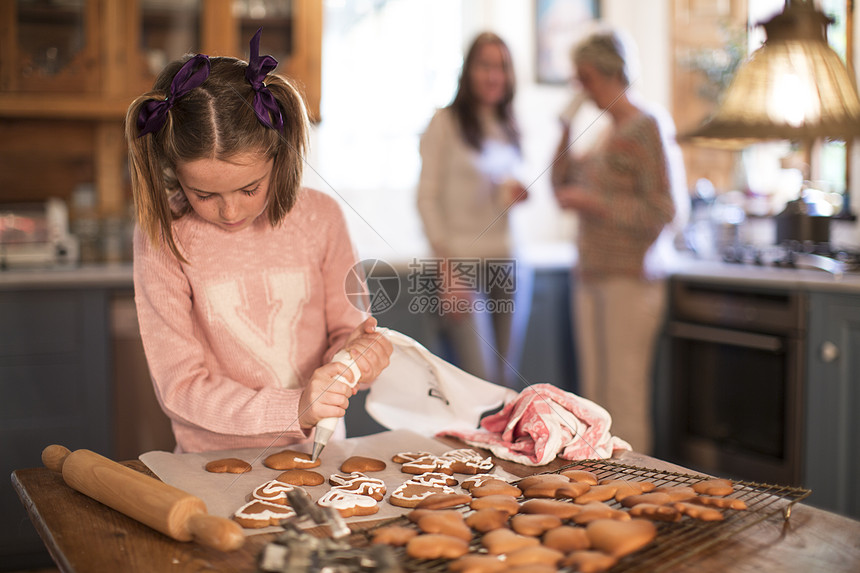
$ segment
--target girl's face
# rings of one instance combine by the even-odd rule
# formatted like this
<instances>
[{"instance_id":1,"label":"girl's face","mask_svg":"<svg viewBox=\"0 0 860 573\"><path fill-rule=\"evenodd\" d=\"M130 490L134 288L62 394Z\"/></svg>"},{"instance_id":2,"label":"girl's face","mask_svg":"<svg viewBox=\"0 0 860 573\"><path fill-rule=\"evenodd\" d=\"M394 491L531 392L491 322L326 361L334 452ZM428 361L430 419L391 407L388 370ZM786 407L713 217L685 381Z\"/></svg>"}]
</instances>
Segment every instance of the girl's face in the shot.
<instances>
[{"instance_id":1,"label":"girl's face","mask_svg":"<svg viewBox=\"0 0 860 573\"><path fill-rule=\"evenodd\" d=\"M227 231L235 232L250 226L258 216L262 214L267 206L273 161L255 153L238 155L229 162L215 159L205 159L178 163L175 172L181 187L194 211L203 219Z\"/></svg>"},{"instance_id":2,"label":"girl's face","mask_svg":"<svg viewBox=\"0 0 860 573\"><path fill-rule=\"evenodd\" d=\"M480 104L488 106L495 106L504 99L507 93L507 76L505 55L501 46L496 43L487 43L478 47L470 71L470 79L472 91Z\"/></svg>"},{"instance_id":3,"label":"girl's face","mask_svg":"<svg viewBox=\"0 0 860 573\"><path fill-rule=\"evenodd\" d=\"M583 90L595 104L599 109L607 109L624 88L619 80L612 76L608 76L602 73L592 65L585 62L582 62L577 65L576 72L576 78Z\"/></svg>"}]
</instances>

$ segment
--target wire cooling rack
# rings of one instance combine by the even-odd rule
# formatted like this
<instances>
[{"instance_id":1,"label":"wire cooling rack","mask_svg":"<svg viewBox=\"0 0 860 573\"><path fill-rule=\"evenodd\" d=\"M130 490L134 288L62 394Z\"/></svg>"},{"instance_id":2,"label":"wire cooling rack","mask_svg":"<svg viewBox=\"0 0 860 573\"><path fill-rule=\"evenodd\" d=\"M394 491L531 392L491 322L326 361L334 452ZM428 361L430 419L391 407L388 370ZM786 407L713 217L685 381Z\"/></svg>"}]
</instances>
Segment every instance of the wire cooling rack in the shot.
<instances>
[{"instance_id":1,"label":"wire cooling rack","mask_svg":"<svg viewBox=\"0 0 860 573\"><path fill-rule=\"evenodd\" d=\"M723 521L706 522L686 517L678 522L654 522L658 531L656 539L643 549L623 558L609 571L613 573L654 572L666 570L711 548L763 521L780 514L788 521L793 505L810 495L810 490L800 488L740 481L734 481L734 492L728 497L743 500L747 506L746 510L723 509ZM619 479L652 482L656 487L690 485L712 476L661 471L623 464L608 460L586 460L570 464L551 473L577 469L586 470L596 475L599 480ZM428 561L408 557L402 547L397 549L403 568L407 571L447 571L449 561L444 559ZM406 517L403 516L354 532L352 541L357 546L366 545L376 528L392 524L404 525L410 523ZM470 545L470 553L481 553L481 534L475 534ZM615 501L606 503L617 509L624 509ZM472 512L467 508L463 508L465 514Z\"/></svg>"}]
</instances>

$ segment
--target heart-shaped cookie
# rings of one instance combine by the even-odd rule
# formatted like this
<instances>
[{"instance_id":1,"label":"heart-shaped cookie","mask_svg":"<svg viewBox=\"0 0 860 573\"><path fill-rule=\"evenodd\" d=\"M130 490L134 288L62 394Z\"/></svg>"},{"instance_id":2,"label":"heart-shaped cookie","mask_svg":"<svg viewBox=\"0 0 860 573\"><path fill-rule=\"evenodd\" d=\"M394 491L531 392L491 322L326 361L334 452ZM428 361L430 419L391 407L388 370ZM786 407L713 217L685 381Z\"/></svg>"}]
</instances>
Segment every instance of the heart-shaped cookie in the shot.
<instances>
[{"instance_id":1,"label":"heart-shaped cookie","mask_svg":"<svg viewBox=\"0 0 860 573\"><path fill-rule=\"evenodd\" d=\"M643 519L632 519L628 521L620 521L612 519L600 519L587 524L586 531L593 549L601 551L614 557L619 558L639 550L650 543L657 536L657 529L651 521Z\"/></svg>"}]
</instances>

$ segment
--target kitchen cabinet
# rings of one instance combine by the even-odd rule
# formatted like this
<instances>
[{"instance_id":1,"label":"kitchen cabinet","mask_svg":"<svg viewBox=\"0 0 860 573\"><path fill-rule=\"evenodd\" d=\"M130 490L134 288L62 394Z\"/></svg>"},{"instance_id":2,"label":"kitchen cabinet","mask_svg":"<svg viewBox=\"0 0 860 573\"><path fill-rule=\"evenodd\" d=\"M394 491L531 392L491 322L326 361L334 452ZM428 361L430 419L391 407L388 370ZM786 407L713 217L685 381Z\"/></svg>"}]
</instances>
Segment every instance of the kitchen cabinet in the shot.
<instances>
[{"instance_id":1,"label":"kitchen cabinet","mask_svg":"<svg viewBox=\"0 0 860 573\"><path fill-rule=\"evenodd\" d=\"M109 410L111 395L108 380L107 291L100 289L62 289L43 291L28 289L0 291L0 436L0 474L7 476L16 468L41 466L41 449L55 442L73 449L87 448L108 456L112 455L112 431ZM22 568L49 564L50 560L37 533L27 522L27 513L10 487L3 487L0 493L0 567Z\"/></svg>"},{"instance_id":2,"label":"kitchen cabinet","mask_svg":"<svg viewBox=\"0 0 860 573\"><path fill-rule=\"evenodd\" d=\"M273 54L280 63L277 71L295 79L304 90L312 117L319 118L322 3L317 0L297 0L278 2L255 2L248 0L184 0L173 2L158 0L22 0L0 2L0 201L35 201L54 196L69 200L77 184L95 184L100 218L128 220L130 189L126 165L123 124L127 108L133 99L151 88L156 74L166 63L192 50L209 54L247 57L248 41L258 26L264 28L260 52Z\"/></svg>"},{"instance_id":3,"label":"kitchen cabinet","mask_svg":"<svg viewBox=\"0 0 860 573\"><path fill-rule=\"evenodd\" d=\"M824 293L812 293L810 300L810 315L806 389L807 416L805 421L806 457L804 485L813 491L807 503L860 519L860 491L856 488L860 480L860 389L860 295Z\"/></svg>"}]
</instances>

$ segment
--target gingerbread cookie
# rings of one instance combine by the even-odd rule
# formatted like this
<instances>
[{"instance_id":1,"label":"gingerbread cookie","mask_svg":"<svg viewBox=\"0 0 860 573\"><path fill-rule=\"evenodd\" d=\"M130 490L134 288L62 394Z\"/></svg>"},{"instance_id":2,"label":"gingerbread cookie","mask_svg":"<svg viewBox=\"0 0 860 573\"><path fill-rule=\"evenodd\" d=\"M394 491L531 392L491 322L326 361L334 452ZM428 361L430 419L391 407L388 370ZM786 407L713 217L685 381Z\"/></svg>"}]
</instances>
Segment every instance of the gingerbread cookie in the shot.
<instances>
[{"instance_id":1,"label":"gingerbread cookie","mask_svg":"<svg viewBox=\"0 0 860 573\"><path fill-rule=\"evenodd\" d=\"M443 509L467 504L471 502L472 498L469 494L461 494L435 493L419 501L416 507L422 509Z\"/></svg>"},{"instance_id":2,"label":"gingerbread cookie","mask_svg":"<svg viewBox=\"0 0 860 573\"><path fill-rule=\"evenodd\" d=\"M657 534L657 529L651 521L642 519L633 519L627 522L610 519L600 519L587 524L586 531L593 549L601 551L619 559L644 547L653 541Z\"/></svg>"},{"instance_id":3,"label":"gingerbread cookie","mask_svg":"<svg viewBox=\"0 0 860 573\"><path fill-rule=\"evenodd\" d=\"M359 472L353 472L347 475L336 474L330 475L329 482L335 488L371 497L380 502L386 492L386 487L383 479L373 478Z\"/></svg>"},{"instance_id":4,"label":"gingerbread cookie","mask_svg":"<svg viewBox=\"0 0 860 573\"><path fill-rule=\"evenodd\" d=\"M563 525L546 531L542 539L542 545L562 552L566 554L575 551L580 551L590 548L590 541L587 536L585 528Z\"/></svg>"},{"instance_id":5,"label":"gingerbread cookie","mask_svg":"<svg viewBox=\"0 0 860 573\"><path fill-rule=\"evenodd\" d=\"M609 480L601 482L601 485L613 485L617 487L614 497L616 501L621 502L627 497L642 494L653 491L655 487L654 483L619 479L615 480Z\"/></svg>"},{"instance_id":6,"label":"gingerbread cookie","mask_svg":"<svg viewBox=\"0 0 860 573\"><path fill-rule=\"evenodd\" d=\"M598 485L598 479L596 475L591 472L583 470L568 470L561 472L561 475L567 477L572 481L586 483L590 485Z\"/></svg>"},{"instance_id":7,"label":"gingerbread cookie","mask_svg":"<svg viewBox=\"0 0 860 573\"><path fill-rule=\"evenodd\" d=\"M507 564L497 556L487 555L469 554L461 557L449 563L448 570L454 573L496 573L508 570Z\"/></svg>"},{"instance_id":8,"label":"gingerbread cookie","mask_svg":"<svg viewBox=\"0 0 860 573\"><path fill-rule=\"evenodd\" d=\"M652 493L663 493L668 494L672 502L679 501L685 501L693 498L697 496L696 492L690 486L665 486L655 489Z\"/></svg>"},{"instance_id":9,"label":"gingerbread cookie","mask_svg":"<svg viewBox=\"0 0 860 573\"><path fill-rule=\"evenodd\" d=\"M719 508L722 509L745 510L747 509L747 505L743 500L735 498L721 497L698 496L688 500L689 503Z\"/></svg>"},{"instance_id":10,"label":"gingerbread cookie","mask_svg":"<svg viewBox=\"0 0 860 573\"><path fill-rule=\"evenodd\" d=\"M255 499L240 507L233 515L233 519L244 528L261 528L273 525L279 525L283 520L296 515L294 510L289 506Z\"/></svg>"},{"instance_id":11,"label":"gingerbread cookie","mask_svg":"<svg viewBox=\"0 0 860 573\"><path fill-rule=\"evenodd\" d=\"M320 485L325 482L323 475L310 470L300 469L295 469L291 470L288 470L280 474L276 479L281 482L297 486L315 486Z\"/></svg>"},{"instance_id":12,"label":"gingerbread cookie","mask_svg":"<svg viewBox=\"0 0 860 573\"><path fill-rule=\"evenodd\" d=\"M442 485L452 487L457 485L458 481L450 475L438 472L428 472L416 475L408 480L421 485L435 485L433 486Z\"/></svg>"},{"instance_id":13,"label":"gingerbread cookie","mask_svg":"<svg viewBox=\"0 0 860 573\"><path fill-rule=\"evenodd\" d=\"M316 503L322 507L332 507L338 511L342 517L364 516L376 513L379 509L377 500L371 497L339 489L335 487L321 497Z\"/></svg>"},{"instance_id":14,"label":"gingerbread cookie","mask_svg":"<svg viewBox=\"0 0 860 573\"><path fill-rule=\"evenodd\" d=\"M472 532L465 522L463 516L460 512L447 512L435 511L424 515L415 523L421 531L425 533L438 533L459 538L469 542L472 537Z\"/></svg>"},{"instance_id":15,"label":"gingerbread cookie","mask_svg":"<svg viewBox=\"0 0 860 573\"><path fill-rule=\"evenodd\" d=\"M433 455L428 452L401 452L393 455L391 460L396 463L400 463L400 464L413 461L417 459Z\"/></svg>"},{"instance_id":16,"label":"gingerbread cookie","mask_svg":"<svg viewBox=\"0 0 860 573\"><path fill-rule=\"evenodd\" d=\"M465 479L461 482L460 486L467 491L471 491L474 487L479 487L487 483L496 482L507 483L505 480L498 476L490 474L479 474Z\"/></svg>"},{"instance_id":17,"label":"gingerbread cookie","mask_svg":"<svg viewBox=\"0 0 860 573\"><path fill-rule=\"evenodd\" d=\"M516 498L506 495L492 495L473 499L470 504L470 509L478 510L489 507L502 510L511 515L518 513L520 509L520 505Z\"/></svg>"},{"instance_id":18,"label":"gingerbread cookie","mask_svg":"<svg viewBox=\"0 0 860 573\"><path fill-rule=\"evenodd\" d=\"M345 473L351 473L358 472L362 473L383 471L387 466L385 462L379 459L361 456L353 456L346 459L341 465L340 470Z\"/></svg>"},{"instance_id":19,"label":"gingerbread cookie","mask_svg":"<svg viewBox=\"0 0 860 573\"><path fill-rule=\"evenodd\" d=\"M505 529L499 528L482 535L481 543L491 555L500 555L509 553L525 547L534 547L540 545L540 541L535 537L521 535L509 529Z\"/></svg>"},{"instance_id":20,"label":"gingerbread cookie","mask_svg":"<svg viewBox=\"0 0 860 573\"><path fill-rule=\"evenodd\" d=\"M393 491L389 498L389 503L396 506L409 508L417 506L419 502L433 494L453 494L457 492L447 485L422 483L411 480L407 480L403 484Z\"/></svg>"},{"instance_id":21,"label":"gingerbread cookie","mask_svg":"<svg viewBox=\"0 0 860 573\"><path fill-rule=\"evenodd\" d=\"M724 519L724 515L720 510L716 508L685 502L673 502L673 507L680 512L693 518L703 521L720 521Z\"/></svg>"},{"instance_id":22,"label":"gingerbread cookie","mask_svg":"<svg viewBox=\"0 0 860 573\"><path fill-rule=\"evenodd\" d=\"M317 467L321 464L321 460L311 461L311 455L306 453L288 449L268 456L264 461L264 466L277 470L302 469L307 469Z\"/></svg>"},{"instance_id":23,"label":"gingerbread cookie","mask_svg":"<svg viewBox=\"0 0 860 573\"><path fill-rule=\"evenodd\" d=\"M584 506L578 505L557 500L545 499L531 499L523 503L519 511L525 514L544 514L553 515L563 520L572 518L581 512Z\"/></svg>"},{"instance_id":24,"label":"gingerbread cookie","mask_svg":"<svg viewBox=\"0 0 860 573\"><path fill-rule=\"evenodd\" d=\"M393 525L379 528L373 531L371 543L376 544L384 544L394 546L403 546L407 544L409 540L418 535L418 531L410 527L397 526Z\"/></svg>"},{"instance_id":25,"label":"gingerbread cookie","mask_svg":"<svg viewBox=\"0 0 860 573\"><path fill-rule=\"evenodd\" d=\"M507 553L505 558L505 562L509 569L520 566L532 568L543 565L553 567L565 556L561 551L537 545L539 546L526 547ZM536 569L528 569L532 571Z\"/></svg>"},{"instance_id":26,"label":"gingerbread cookie","mask_svg":"<svg viewBox=\"0 0 860 573\"><path fill-rule=\"evenodd\" d=\"M479 486L473 487L470 491L471 495L476 498L494 495L505 495L516 498L522 495L522 490L518 487L509 483L495 480L493 481L489 481Z\"/></svg>"},{"instance_id":27,"label":"gingerbread cookie","mask_svg":"<svg viewBox=\"0 0 860 573\"><path fill-rule=\"evenodd\" d=\"M252 498L270 503L282 505L288 505L288 500L287 493L295 488L295 486L285 483L279 480L275 479L260 485L252 493Z\"/></svg>"},{"instance_id":28,"label":"gingerbread cookie","mask_svg":"<svg viewBox=\"0 0 860 573\"><path fill-rule=\"evenodd\" d=\"M433 455L428 455L417 459L403 463L401 467L402 472L410 474L422 474L430 472L437 472L449 475L453 474L453 460L448 459Z\"/></svg>"},{"instance_id":29,"label":"gingerbread cookie","mask_svg":"<svg viewBox=\"0 0 860 573\"><path fill-rule=\"evenodd\" d=\"M486 473L492 470L493 466L492 458L488 456L486 457L474 450L470 449L458 449L454 450L450 450L442 454L441 458L452 461L451 468L454 473L467 474L473 475Z\"/></svg>"},{"instance_id":30,"label":"gingerbread cookie","mask_svg":"<svg viewBox=\"0 0 860 573\"><path fill-rule=\"evenodd\" d=\"M465 540L455 537L442 534L421 534L411 539L407 544L406 549L406 553L410 556L417 559L428 560L441 558L450 559L454 559L463 556L468 552L469 546Z\"/></svg>"},{"instance_id":31,"label":"gingerbread cookie","mask_svg":"<svg viewBox=\"0 0 860 573\"><path fill-rule=\"evenodd\" d=\"M487 507L475 511L465 518L466 525L479 532L485 533L505 526L510 516L508 512L501 509Z\"/></svg>"},{"instance_id":32,"label":"gingerbread cookie","mask_svg":"<svg viewBox=\"0 0 860 573\"><path fill-rule=\"evenodd\" d=\"M625 507L633 507L639 504L646 503L658 505L662 505L672 502L672 497L669 493L663 492L650 492L645 494L633 495L626 497L621 501L621 505Z\"/></svg>"},{"instance_id":33,"label":"gingerbread cookie","mask_svg":"<svg viewBox=\"0 0 860 573\"><path fill-rule=\"evenodd\" d=\"M569 567L573 570L582 573L601 573L610 569L617 563L618 559L601 551L585 550L570 552L560 563L562 566Z\"/></svg>"},{"instance_id":34,"label":"gingerbread cookie","mask_svg":"<svg viewBox=\"0 0 860 573\"><path fill-rule=\"evenodd\" d=\"M698 482L691 486L696 493L711 496L725 496L730 494L734 491L733 484L730 480L715 478Z\"/></svg>"},{"instance_id":35,"label":"gingerbread cookie","mask_svg":"<svg viewBox=\"0 0 860 573\"><path fill-rule=\"evenodd\" d=\"M523 492L523 496L527 498L576 498L585 493L590 489L590 485L583 482L571 482L568 477L557 474L540 474L520 480L517 485Z\"/></svg>"},{"instance_id":36,"label":"gingerbread cookie","mask_svg":"<svg viewBox=\"0 0 860 573\"><path fill-rule=\"evenodd\" d=\"M589 490L574 499L577 504L584 504L592 502L601 502L610 500L614 497L618 489L618 485L613 483L614 484L606 484L591 486Z\"/></svg>"},{"instance_id":37,"label":"gingerbread cookie","mask_svg":"<svg viewBox=\"0 0 860 573\"><path fill-rule=\"evenodd\" d=\"M541 536L548 530L562 526L561 519L555 516L547 514L519 514L512 517L510 521L511 528L516 532L523 535L536 536Z\"/></svg>"},{"instance_id":38,"label":"gingerbread cookie","mask_svg":"<svg viewBox=\"0 0 860 573\"><path fill-rule=\"evenodd\" d=\"M582 506L581 511L573 517L573 521L579 525L584 525L602 519L609 519L621 521L629 521L631 518L628 512L615 509L601 502L592 502Z\"/></svg>"},{"instance_id":39,"label":"gingerbread cookie","mask_svg":"<svg viewBox=\"0 0 860 573\"><path fill-rule=\"evenodd\" d=\"M212 473L227 473L240 474L252 471L252 466L245 461L237 458L225 458L208 462L205 466L205 470Z\"/></svg>"},{"instance_id":40,"label":"gingerbread cookie","mask_svg":"<svg viewBox=\"0 0 860 573\"><path fill-rule=\"evenodd\" d=\"M681 513L675 508L670 505L659 505L647 503L641 503L632 507L629 511L630 517L639 517L649 519L653 521L658 521L675 522L681 520Z\"/></svg>"}]
</instances>

